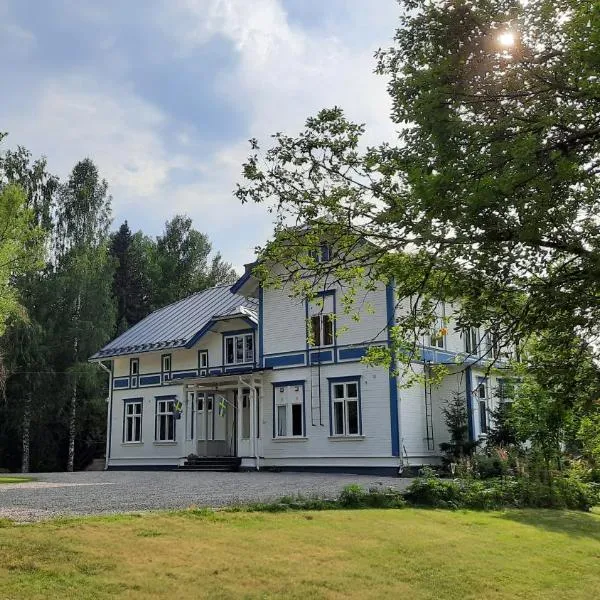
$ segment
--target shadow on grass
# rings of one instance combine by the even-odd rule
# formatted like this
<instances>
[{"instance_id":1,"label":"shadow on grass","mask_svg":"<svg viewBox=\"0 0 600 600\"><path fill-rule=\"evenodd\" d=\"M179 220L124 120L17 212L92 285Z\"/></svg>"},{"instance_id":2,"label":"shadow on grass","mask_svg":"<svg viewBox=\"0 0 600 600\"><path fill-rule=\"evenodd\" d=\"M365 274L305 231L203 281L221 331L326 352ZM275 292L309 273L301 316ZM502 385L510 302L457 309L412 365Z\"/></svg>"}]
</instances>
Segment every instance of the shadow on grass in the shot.
<instances>
[{"instance_id":1,"label":"shadow on grass","mask_svg":"<svg viewBox=\"0 0 600 600\"><path fill-rule=\"evenodd\" d=\"M579 538L588 538L600 542L600 514L597 509L592 513L543 509L515 509L498 514L498 518L506 519L514 522L539 528L555 533L560 533Z\"/></svg>"}]
</instances>

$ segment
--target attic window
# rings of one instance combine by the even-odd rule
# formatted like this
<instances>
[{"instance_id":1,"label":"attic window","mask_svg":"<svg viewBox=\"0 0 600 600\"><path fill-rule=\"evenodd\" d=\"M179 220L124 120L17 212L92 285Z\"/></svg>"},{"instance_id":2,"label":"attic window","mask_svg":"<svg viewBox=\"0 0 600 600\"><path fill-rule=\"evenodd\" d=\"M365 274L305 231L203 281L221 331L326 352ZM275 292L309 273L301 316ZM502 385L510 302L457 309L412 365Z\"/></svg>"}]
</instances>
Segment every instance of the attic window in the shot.
<instances>
[{"instance_id":1,"label":"attic window","mask_svg":"<svg viewBox=\"0 0 600 600\"><path fill-rule=\"evenodd\" d=\"M331 248L327 243L323 243L319 245L319 249L311 250L309 254L313 260L318 263L324 263L330 261L332 255Z\"/></svg>"}]
</instances>

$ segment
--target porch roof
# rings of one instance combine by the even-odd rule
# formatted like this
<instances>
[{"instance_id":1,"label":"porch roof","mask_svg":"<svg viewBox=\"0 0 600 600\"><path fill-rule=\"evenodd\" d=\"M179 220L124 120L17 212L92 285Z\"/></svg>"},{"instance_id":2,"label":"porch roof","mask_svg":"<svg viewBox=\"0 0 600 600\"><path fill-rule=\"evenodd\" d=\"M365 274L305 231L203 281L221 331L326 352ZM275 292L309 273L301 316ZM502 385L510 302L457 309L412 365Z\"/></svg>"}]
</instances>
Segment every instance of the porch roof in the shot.
<instances>
[{"instance_id":1,"label":"porch roof","mask_svg":"<svg viewBox=\"0 0 600 600\"><path fill-rule=\"evenodd\" d=\"M235 389L240 385L248 385L249 378L252 385L261 385L264 369L248 369L248 370L225 374L183 378L172 381L170 385L184 385L184 387L194 387L197 389L204 389L210 391L216 391L228 389ZM240 382L240 377L247 380Z\"/></svg>"}]
</instances>

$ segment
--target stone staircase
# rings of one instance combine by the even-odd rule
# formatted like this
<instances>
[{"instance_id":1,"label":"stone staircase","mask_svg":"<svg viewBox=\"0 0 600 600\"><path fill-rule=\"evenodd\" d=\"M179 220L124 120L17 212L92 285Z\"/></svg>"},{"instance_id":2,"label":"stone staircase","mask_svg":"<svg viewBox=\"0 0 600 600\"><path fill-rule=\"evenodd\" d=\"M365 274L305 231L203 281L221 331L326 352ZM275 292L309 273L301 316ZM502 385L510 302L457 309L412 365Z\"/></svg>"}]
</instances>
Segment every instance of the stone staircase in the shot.
<instances>
[{"instance_id":1,"label":"stone staircase","mask_svg":"<svg viewBox=\"0 0 600 600\"><path fill-rule=\"evenodd\" d=\"M178 467L178 470L193 471L224 471L228 472L237 471L241 464L241 458L237 457L188 457L183 465Z\"/></svg>"}]
</instances>

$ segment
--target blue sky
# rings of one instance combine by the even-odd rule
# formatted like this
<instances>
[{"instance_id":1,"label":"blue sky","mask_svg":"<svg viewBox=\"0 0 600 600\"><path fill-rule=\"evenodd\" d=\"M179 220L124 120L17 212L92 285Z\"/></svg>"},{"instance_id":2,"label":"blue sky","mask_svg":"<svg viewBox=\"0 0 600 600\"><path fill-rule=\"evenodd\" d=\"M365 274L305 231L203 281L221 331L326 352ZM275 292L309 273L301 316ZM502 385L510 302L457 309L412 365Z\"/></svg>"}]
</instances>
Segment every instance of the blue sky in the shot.
<instances>
[{"instance_id":1,"label":"blue sky","mask_svg":"<svg viewBox=\"0 0 600 600\"><path fill-rule=\"evenodd\" d=\"M36 155L46 154L51 170L64 178L78 159L88 156L95 160L111 189L115 226L127 218L132 229L159 235L166 220L178 212L190 215L198 229L209 234L215 248L238 268L252 259L254 246L265 243L271 231L271 218L261 206L241 206L231 193L241 178L241 165L248 152L248 139L255 136L266 146L270 134L279 131L298 133L306 117L324 107L342 105L351 119L368 124L368 139L374 142L393 136L384 79L373 74L375 49L390 44L399 10L394 0L0 0L0 79L3 89L0 104L0 131L10 132L3 147L26 146Z\"/></svg>"}]
</instances>

